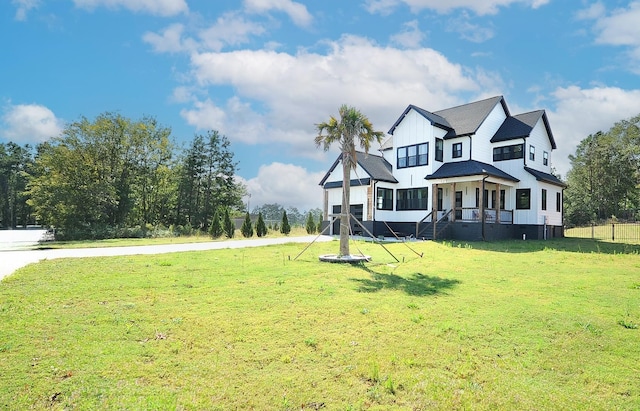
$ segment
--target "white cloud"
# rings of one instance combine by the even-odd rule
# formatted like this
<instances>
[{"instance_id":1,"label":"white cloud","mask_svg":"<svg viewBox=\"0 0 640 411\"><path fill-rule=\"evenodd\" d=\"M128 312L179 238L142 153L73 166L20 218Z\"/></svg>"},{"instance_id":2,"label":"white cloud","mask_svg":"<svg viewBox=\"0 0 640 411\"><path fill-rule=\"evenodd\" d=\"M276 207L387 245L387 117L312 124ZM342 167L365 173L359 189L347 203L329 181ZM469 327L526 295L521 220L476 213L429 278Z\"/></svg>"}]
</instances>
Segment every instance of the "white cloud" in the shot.
<instances>
[{"instance_id":1,"label":"white cloud","mask_svg":"<svg viewBox=\"0 0 640 411\"><path fill-rule=\"evenodd\" d=\"M115 9L123 8L135 12L142 12L162 16L172 16L188 12L188 6L185 0L73 0L77 7L84 8L92 10L98 7L105 7Z\"/></svg>"},{"instance_id":2,"label":"white cloud","mask_svg":"<svg viewBox=\"0 0 640 411\"><path fill-rule=\"evenodd\" d=\"M251 195L251 209L264 204L283 203L283 199L286 199L285 207L293 206L301 211L316 208L322 208L322 188L318 185L325 172L312 173L299 166L275 162L271 164L261 166L256 177L242 181Z\"/></svg>"},{"instance_id":3,"label":"white cloud","mask_svg":"<svg viewBox=\"0 0 640 411\"><path fill-rule=\"evenodd\" d=\"M337 108L343 104L355 105L371 120L376 128L385 132L409 103L435 110L448 107L478 97L502 94L503 82L493 73L464 67L450 62L439 52L426 48L407 50L380 46L364 38L347 36L338 41L327 43L328 48L325 54L300 51L295 54L265 50L241 50L218 53L211 52L192 55L192 71L194 78L194 86L205 92L212 86L221 91L229 88L237 96L222 104L202 96L192 106L182 110L182 115L188 123L200 129L218 129L232 141L239 141L249 144L274 145L301 158L326 159L327 155L313 145L316 124L336 114ZM195 95L182 88L178 96Z\"/></svg>"},{"instance_id":4,"label":"white cloud","mask_svg":"<svg viewBox=\"0 0 640 411\"><path fill-rule=\"evenodd\" d=\"M19 21L27 21L27 13L31 10L37 8L40 4L40 0L12 0L12 4L16 6L16 10L15 19Z\"/></svg>"},{"instance_id":5,"label":"white cloud","mask_svg":"<svg viewBox=\"0 0 640 411\"><path fill-rule=\"evenodd\" d=\"M628 48L629 66L629 70L640 75L640 68L637 67L640 62L640 23L640 1L631 1L626 8L617 8L608 13L603 4L599 2L592 5L588 8L580 11L576 14L577 19L588 20L594 20L595 43L602 45L620 46Z\"/></svg>"},{"instance_id":6,"label":"white cloud","mask_svg":"<svg viewBox=\"0 0 640 411\"><path fill-rule=\"evenodd\" d=\"M237 13L227 13L217 19L216 23L206 29L200 31L199 36L203 44L208 50L219 51L226 45L231 45L233 46L249 42L249 35L260 35L265 32L265 28L261 25L257 23L249 21Z\"/></svg>"},{"instance_id":7,"label":"white cloud","mask_svg":"<svg viewBox=\"0 0 640 411\"><path fill-rule=\"evenodd\" d=\"M425 37L425 34L419 29L419 25L417 20L412 20L414 21L407 22L403 24L403 30L400 32L392 36L391 39L393 43L401 46L407 48L419 48L421 44Z\"/></svg>"},{"instance_id":8,"label":"white cloud","mask_svg":"<svg viewBox=\"0 0 640 411\"><path fill-rule=\"evenodd\" d=\"M479 25L471 23L471 18L467 12L462 12L460 15L450 20L448 27L448 31L456 32L459 33L461 38L476 43L480 43L488 40L495 36L493 29L479 26Z\"/></svg>"},{"instance_id":9,"label":"white cloud","mask_svg":"<svg viewBox=\"0 0 640 411\"><path fill-rule=\"evenodd\" d=\"M217 107L209 98L204 101L196 101L191 109L183 109L180 114L187 122L198 130L209 130L214 129L219 131L231 140L251 144L257 144L261 142L265 134L266 127L264 123L264 117L253 111L248 103L242 103L238 97L231 97L224 108Z\"/></svg>"},{"instance_id":10,"label":"white cloud","mask_svg":"<svg viewBox=\"0 0 640 411\"><path fill-rule=\"evenodd\" d=\"M609 16L599 18L596 23L595 28L598 33L596 40L597 43L601 44L640 47L640 10L640 1L630 2L627 9L617 9L612 11Z\"/></svg>"},{"instance_id":11,"label":"white cloud","mask_svg":"<svg viewBox=\"0 0 640 411\"><path fill-rule=\"evenodd\" d=\"M143 41L150 44L155 52L162 53L175 53L195 49L195 44L189 39L183 39L184 25L179 23L175 23L167 27L159 34L148 32L143 35Z\"/></svg>"},{"instance_id":12,"label":"white cloud","mask_svg":"<svg viewBox=\"0 0 640 411\"><path fill-rule=\"evenodd\" d=\"M286 13L297 26L303 27L307 27L312 23L313 19L312 15L308 11L305 5L291 0L245 0L244 2L246 11L253 13L264 13L273 10L280 11Z\"/></svg>"},{"instance_id":13,"label":"white cloud","mask_svg":"<svg viewBox=\"0 0 640 411\"><path fill-rule=\"evenodd\" d=\"M638 114L640 110L640 90L625 90L613 87L599 87L587 89L582 89L576 86L556 89L552 95L555 101L555 110L546 109L550 123L559 149L552 154L552 164L564 177L570 168L568 156L574 153L578 144L589 135L601 131L607 131L618 121L630 118Z\"/></svg>"},{"instance_id":14,"label":"white cloud","mask_svg":"<svg viewBox=\"0 0 640 411\"><path fill-rule=\"evenodd\" d=\"M442 13L446 13L456 9L469 9L479 15L493 14L497 13L500 7L506 7L516 3L522 3L535 9L547 4L551 0L450 0L446 1L438 0L366 0L366 9L371 13L389 14L395 8L403 4L409 7L414 13L424 9L430 9Z\"/></svg>"},{"instance_id":15,"label":"white cloud","mask_svg":"<svg viewBox=\"0 0 640 411\"><path fill-rule=\"evenodd\" d=\"M36 143L44 141L61 133L64 126L62 120L58 119L52 111L45 106L34 104L29 104L25 105L13 105L8 107L2 117L2 121L3 125L0 129L0 134L6 139L19 144L28 143Z\"/></svg>"}]
</instances>

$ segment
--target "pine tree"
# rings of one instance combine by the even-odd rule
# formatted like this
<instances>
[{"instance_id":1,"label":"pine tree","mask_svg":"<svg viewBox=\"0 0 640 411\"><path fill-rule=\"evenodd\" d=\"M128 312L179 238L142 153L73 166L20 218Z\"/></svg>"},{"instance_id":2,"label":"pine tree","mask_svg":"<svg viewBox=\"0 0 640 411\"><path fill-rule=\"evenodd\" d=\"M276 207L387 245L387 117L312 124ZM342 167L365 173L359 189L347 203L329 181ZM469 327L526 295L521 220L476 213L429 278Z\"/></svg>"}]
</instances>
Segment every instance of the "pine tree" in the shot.
<instances>
[{"instance_id":1,"label":"pine tree","mask_svg":"<svg viewBox=\"0 0 640 411\"><path fill-rule=\"evenodd\" d=\"M262 237L266 235L267 233L267 228L262 215L261 211L258 215L258 219L256 225L256 233L258 237Z\"/></svg>"},{"instance_id":2,"label":"pine tree","mask_svg":"<svg viewBox=\"0 0 640 411\"><path fill-rule=\"evenodd\" d=\"M224 231L225 233L228 238L233 238L234 236L235 230L235 226L234 222L231 219L229 213L229 209L225 210L224 223Z\"/></svg>"},{"instance_id":3,"label":"pine tree","mask_svg":"<svg viewBox=\"0 0 640 411\"><path fill-rule=\"evenodd\" d=\"M244 237L248 238L252 237L254 232L249 213L247 211L246 216L244 222L241 228L241 232Z\"/></svg>"},{"instance_id":4,"label":"pine tree","mask_svg":"<svg viewBox=\"0 0 640 411\"><path fill-rule=\"evenodd\" d=\"M210 230L210 234L212 238L217 238L221 237L224 232L220 216L219 210L216 209L211 225Z\"/></svg>"},{"instance_id":5,"label":"pine tree","mask_svg":"<svg viewBox=\"0 0 640 411\"><path fill-rule=\"evenodd\" d=\"M280 232L285 235L287 235L290 233L291 229L290 225L289 224L286 211L283 211L282 221L281 223Z\"/></svg>"},{"instance_id":6,"label":"pine tree","mask_svg":"<svg viewBox=\"0 0 640 411\"><path fill-rule=\"evenodd\" d=\"M306 223L306 230L308 234L314 234L316 231L316 227L311 211L310 213L309 211L308 216Z\"/></svg>"},{"instance_id":7,"label":"pine tree","mask_svg":"<svg viewBox=\"0 0 640 411\"><path fill-rule=\"evenodd\" d=\"M322 213L320 213L318 219L318 221L316 227L318 233L322 233L323 228L322 230L323 217Z\"/></svg>"}]
</instances>

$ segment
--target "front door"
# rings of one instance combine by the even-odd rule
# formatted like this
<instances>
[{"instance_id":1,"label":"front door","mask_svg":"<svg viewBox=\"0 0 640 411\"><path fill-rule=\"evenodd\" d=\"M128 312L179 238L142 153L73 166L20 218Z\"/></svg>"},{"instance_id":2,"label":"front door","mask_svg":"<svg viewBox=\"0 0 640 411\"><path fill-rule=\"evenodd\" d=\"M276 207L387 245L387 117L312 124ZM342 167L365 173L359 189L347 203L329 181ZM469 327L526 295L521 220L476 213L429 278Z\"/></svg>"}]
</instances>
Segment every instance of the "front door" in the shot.
<instances>
[{"instance_id":1,"label":"front door","mask_svg":"<svg viewBox=\"0 0 640 411\"><path fill-rule=\"evenodd\" d=\"M455 194L455 219L457 220L461 220L462 218L462 198L463 192L461 191L456 191Z\"/></svg>"}]
</instances>

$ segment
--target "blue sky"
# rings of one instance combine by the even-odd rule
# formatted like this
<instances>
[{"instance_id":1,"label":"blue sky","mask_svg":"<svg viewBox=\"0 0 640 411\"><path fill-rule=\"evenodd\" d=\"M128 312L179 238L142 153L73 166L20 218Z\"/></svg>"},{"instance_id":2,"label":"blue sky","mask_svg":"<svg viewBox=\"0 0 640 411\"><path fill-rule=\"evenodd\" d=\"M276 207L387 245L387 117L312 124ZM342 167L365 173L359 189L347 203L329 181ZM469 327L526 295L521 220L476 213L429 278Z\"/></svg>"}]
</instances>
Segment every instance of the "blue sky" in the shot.
<instances>
[{"instance_id":1,"label":"blue sky","mask_svg":"<svg viewBox=\"0 0 640 411\"><path fill-rule=\"evenodd\" d=\"M35 144L60 133L65 124L108 111L136 119L149 114L171 129L177 143L188 141L196 134L213 128L228 136L239 165L239 174L251 194L251 206L276 202L303 210L322 206L322 195L318 183L337 155L337 151L324 152L313 144L314 124L328 119L343 104L354 105L370 118L377 130L387 131L409 103L433 111L492 96L504 95L512 114L545 108L558 146L551 156L552 165L563 175L569 170L568 155L573 153L578 142L590 134L610 128L615 122L640 114L640 1L480 0L334 0L312 1L274 0L3 0L0 9L0 141Z\"/></svg>"}]
</instances>

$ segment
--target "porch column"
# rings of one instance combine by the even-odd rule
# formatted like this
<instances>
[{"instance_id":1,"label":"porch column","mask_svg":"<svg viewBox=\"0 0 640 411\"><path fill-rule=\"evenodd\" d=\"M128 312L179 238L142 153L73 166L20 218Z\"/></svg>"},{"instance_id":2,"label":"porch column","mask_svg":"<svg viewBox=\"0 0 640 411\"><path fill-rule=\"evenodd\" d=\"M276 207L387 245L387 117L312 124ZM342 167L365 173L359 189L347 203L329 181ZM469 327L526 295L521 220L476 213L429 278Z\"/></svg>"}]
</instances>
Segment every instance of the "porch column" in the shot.
<instances>
[{"instance_id":1,"label":"porch column","mask_svg":"<svg viewBox=\"0 0 640 411\"><path fill-rule=\"evenodd\" d=\"M436 240L437 229L436 226L436 222L438 218L437 213L437 198L438 184L432 184L432 211L433 235L433 240Z\"/></svg>"},{"instance_id":2,"label":"porch column","mask_svg":"<svg viewBox=\"0 0 640 411\"><path fill-rule=\"evenodd\" d=\"M493 204L496 209L496 219L495 217L496 224L500 224L500 198L500 189L501 185L498 183L496 183L496 199L497 205Z\"/></svg>"},{"instance_id":3,"label":"porch column","mask_svg":"<svg viewBox=\"0 0 640 411\"><path fill-rule=\"evenodd\" d=\"M450 199L452 207L451 219L452 223L456 221L456 202L455 204L456 196L456 184L457 183L453 182L451 192Z\"/></svg>"}]
</instances>

